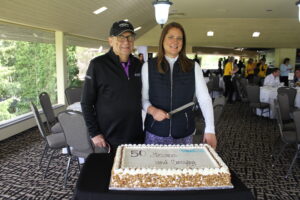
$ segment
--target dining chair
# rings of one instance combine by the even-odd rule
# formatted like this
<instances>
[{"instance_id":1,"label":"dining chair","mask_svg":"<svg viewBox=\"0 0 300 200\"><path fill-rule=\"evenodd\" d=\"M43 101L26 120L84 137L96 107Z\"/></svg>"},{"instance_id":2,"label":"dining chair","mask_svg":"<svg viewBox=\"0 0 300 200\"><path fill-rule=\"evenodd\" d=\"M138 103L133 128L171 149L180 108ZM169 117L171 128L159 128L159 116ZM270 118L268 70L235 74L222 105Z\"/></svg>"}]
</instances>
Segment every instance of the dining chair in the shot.
<instances>
[{"instance_id":1,"label":"dining chair","mask_svg":"<svg viewBox=\"0 0 300 200\"><path fill-rule=\"evenodd\" d=\"M223 107L226 103L226 98L223 96L218 96L220 97L215 98L213 102L213 106L219 105L223 105Z\"/></svg>"},{"instance_id":2,"label":"dining chair","mask_svg":"<svg viewBox=\"0 0 300 200\"><path fill-rule=\"evenodd\" d=\"M213 90L213 82L214 81L210 80L206 83L207 85L208 91L211 96L212 96Z\"/></svg>"},{"instance_id":3,"label":"dining chair","mask_svg":"<svg viewBox=\"0 0 300 200\"><path fill-rule=\"evenodd\" d=\"M248 98L250 107L252 108L255 113L256 111L256 109L261 109L261 117L265 112L269 112L269 118L270 116L270 104L268 103L260 102L260 87L256 85L247 85L246 88ZM268 111L265 111L266 110Z\"/></svg>"},{"instance_id":4,"label":"dining chair","mask_svg":"<svg viewBox=\"0 0 300 200\"><path fill-rule=\"evenodd\" d=\"M80 167L79 158L87 158L89 154L94 153L109 153L110 149L108 148L100 148L94 146L89 134L86 126L85 121L81 112L71 110L67 110L58 114L58 119L60 123L65 134L66 140L68 147L68 162L65 175L64 187L66 187L70 165L73 160L77 160L78 168L80 172Z\"/></svg>"},{"instance_id":5,"label":"dining chair","mask_svg":"<svg viewBox=\"0 0 300 200\"><path fill-rule=\"evenodd\" d=\"M247 79L243 78L240 78L236 79L236 84L239 96L240 96L242 102L247 103L248 101L247 93L246 91Z\"/></svg>"},{"instance_id":6,"label":"dining chair","mask_svg":"<svg viewBox=\"0 0 300 200\"><path fill-rule=\"evenodd\" d=\"M295 100L297 93L297 89L288 87L280 87L277 89L277 93L280 94L287 94L288 98L288 103L290 112L293 113L293 111L295 111L298 109L293 105L295 104Z\"/></svg>"},{"instance_id":7,"label":"dining chair","mask_svg":"<svg viewBox=\"0 0 300 200\"><path fill-rule=\"evenodd\" d=\"M224 105L220 104L215 105L213 107L214 113L214 117L215 129L217 130L218 125L220 121L221 117L223 113Z\"/></svg>"},{"instance_id":8,"label":"dining chair","mask_svg":"<svg viewBox=\"0 0 300 200\"><path fill-rule=\"evenodd\" d=\"M297 111L293 112L293 117L296 128L296 141L297 149L292 161L292 162L285 177L286 178L291 174L293 166L294 166L296 159L300 157L300 111Z\"/></svg>"},{"instance_id":9,"label":"dining chair","mask_svg":"<svg viewBox=\"0 0 300 200\"><path fill-rule=\"evenodd\" d=\"M82 89L81 87L69 87L65 89L65 93L67 100L68 104L70 105L76 102L80 102L81 101Z\"/></svg>"},{"instance_id":10,"label":"dining chair","mask_svg":"<svg viewBox=\"0 0 300 200\"><path fill-rule=\"evenodd\" d=\"M225 98L223 95L224 99L224 104L223 102L223 98L221 97L216 98L213 105L214 121L215 127L215 131L217 134L221 117L223 113L224 106L226 101L225 102ZM203 136L202 134L196 134L194 135L193 136L193 144L197 144L202 143L202 140L201 140ZM216 101L217 99L217 103Z\"/></svg>"},{"instance_id":11,"label":"dining chair","mask_svg":"<svg viewBox=\"0 0 300 200\"><path fill-rule=\"evenodd\" d=\"M284 150L287 145L292 144L294 143L295 137L295 132L296 128L295 127L295 123L293 122L288 123L284 123L282 119L282 111L280 107L279 102L277 99L274 99L274 108L275 106L276 119L280 134L274 145L273 151L271 155L271 157L275 158L273 163L272 166L274 167L279 157ZM276 151L277 144L278 145L280 146L280 150L276 157L275 155Z\"/></svg>"},{"instance_id":12,"label":"dining chair","mask_svg":"<svg viewBox=\"0 0 300 200\"><path fill-rule=\"evenodd\" d=\"M288 95L285 93L278 93L277 96L278 103L280 108L281 116L283 122L287 122L291 120L292 119L290 113L290 109L288 101L289 101Z\"/></svg>"},{"instance_id":13,"label":"dining chair","mask_svg":"<svg viewBox=\"0 0 300 200\"><path fill-rule=\"evenodd\" d=\"M50 132L55 133L61 133L62 131L62 129L59 123L56 118L53 110L51 101L48 93L46 92L42 92L39 96L40 103L43 111L46 117L47 127Z\"/></svg>"},{"instance_id":14,"label":"dining chair","mask_svg":"<svg viewBox=\"0 0 300 200\"><path fill-rule=\"evenodd\" d=\"M248 80L246 78L242 78L241 77L240 82L244 90L246 91L246 87L248 84Z\"/></svg>"},{"instance_id":15,"label":"dining chair","mask_svg":"<svg viewBox=\"0 0 300 200\"><path fill-rule=\"evenodd\" d=\"M54 133L56 134L51 133L47 133L43 125L43 123L41 119L41 117L36 106L32 101L30 105L30 106L37 124L40 134L45 142L46 144L41 158L39 164L40 167L42 162L42 161L48 150L52 150L52 152L48 161L48 162L43 178L45 178L47 174L49 166L53 157L54 153L61 150L63 148L67 147L67 145L64 133Z\"/></svg>"},{"instance_id":16,"label":"dining chair","mask_svg":"<svg viewBox=\"0 0 300 200\"><path fill-rule=\"evenodd\" d=\"M214 98L214 92L221 92L222 94L223 90L224 89L219 86L220 83L219 76L212 75L214 76L211 77L212 83L212 89L211 87L212 94L212 98Z\"/></svg>"},{"instance_id":17,"label":"dining chair","mask_svg":"<svg viewBox=\"0 0 300 200\"><path fill-rule=\"evenodd\" d=\"M259 86L261 83L261 78L257 76L254 76L253 79L253 83L251 84Z\"/></svg>"}]
</instances>

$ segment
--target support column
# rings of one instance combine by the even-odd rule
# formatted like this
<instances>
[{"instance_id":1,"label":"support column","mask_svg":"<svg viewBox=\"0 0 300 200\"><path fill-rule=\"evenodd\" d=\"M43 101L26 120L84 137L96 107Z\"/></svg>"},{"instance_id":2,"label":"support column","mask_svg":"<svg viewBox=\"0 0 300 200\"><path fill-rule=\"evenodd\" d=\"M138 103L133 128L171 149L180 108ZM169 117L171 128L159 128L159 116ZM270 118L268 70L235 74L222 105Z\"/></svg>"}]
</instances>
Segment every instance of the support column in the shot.
<instances>
[{"instance_id":1,"label":"support column","mask_svg":"<svg viewBox=\"0 0 300 200\"><path fill-rule=\"evenodd\" d=\"M60 31L56 31L55 34L56 54L56 64L57 84L57 90L58 104L66 104L66 100L64 91L67 86L67 80L68 76L67 72L66 51L64 36L64 33Z\"/></svg>"}]
</instances>

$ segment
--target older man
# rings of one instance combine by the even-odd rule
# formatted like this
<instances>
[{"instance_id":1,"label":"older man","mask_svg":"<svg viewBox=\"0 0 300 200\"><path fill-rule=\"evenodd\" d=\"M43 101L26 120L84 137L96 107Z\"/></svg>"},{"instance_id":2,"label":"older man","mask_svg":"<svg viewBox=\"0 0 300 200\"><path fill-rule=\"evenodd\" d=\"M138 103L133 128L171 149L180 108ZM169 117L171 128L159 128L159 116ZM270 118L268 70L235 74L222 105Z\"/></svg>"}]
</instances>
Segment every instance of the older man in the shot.
<instances>
[{"instance_id":1,"label":"older man","mask_svg":"<svg viewBox=\"0 0 300 200\"><path fill-rule=\"evenodd\" d=\"M280 70L278 68L274 68L272 73L267 76L264 80L264 86L271 86L276 87L280 85L280 81L279 78L280 74Z\"/></svg>"},{"instance_id":2,"label":"older man","mask_svg":"<svg viewBox=\"0 0 300 200\"><path fill-rule=\"evenodd\" d=\"M141 107L141 62L131 54L133 49L135 36L134 29L131 23L124 21L118 21L113 24L111 28L108 40L111 47L110 51L104 55L95 58L91 60L86 76L81 103L84 117L91 137L94 144L99 147L105 147L109 144L114 147L124 143L139 143L143 142Z\"/></svg>"}]
</instances>

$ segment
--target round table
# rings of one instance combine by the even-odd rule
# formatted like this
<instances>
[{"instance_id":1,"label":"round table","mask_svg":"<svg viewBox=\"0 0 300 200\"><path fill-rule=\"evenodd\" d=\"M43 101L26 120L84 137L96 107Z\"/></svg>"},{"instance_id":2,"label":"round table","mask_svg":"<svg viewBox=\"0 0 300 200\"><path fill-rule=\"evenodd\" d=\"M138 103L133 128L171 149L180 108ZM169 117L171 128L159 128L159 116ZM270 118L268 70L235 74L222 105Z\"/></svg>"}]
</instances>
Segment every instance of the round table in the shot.
<instances>
[{"instance_id":1,"label":"round table","mask_svg":"<svg viewBox=\"0 0 300 200\"><path fill-rule=\"evenodd\" d=\"M271 110L270 111L270 118L274 119L276 117L275 114L274 99L277 99L277 91L278 87L264 86L262 87L260 87L260 101L265 103L269 103L270 105ZM296 107L300 108L300 87L297 87L297 94L295 100L295 107ZM263 113L265 114L263 115L268 117L268 113ZM259 111L258 109L257 114L260 115L260 110Z\"/></svg>"}]
</instances>

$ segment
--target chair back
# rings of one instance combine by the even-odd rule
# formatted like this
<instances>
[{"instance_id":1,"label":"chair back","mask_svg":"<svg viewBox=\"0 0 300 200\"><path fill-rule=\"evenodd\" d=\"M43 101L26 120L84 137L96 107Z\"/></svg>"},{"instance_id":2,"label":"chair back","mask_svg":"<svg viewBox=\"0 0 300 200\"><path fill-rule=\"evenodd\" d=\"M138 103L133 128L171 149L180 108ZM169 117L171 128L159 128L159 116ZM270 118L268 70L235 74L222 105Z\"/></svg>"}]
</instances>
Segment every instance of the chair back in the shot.
<instances>
[{"instance_id":1,"label":"chair back","mask_svg":"<svg viewBox=\"0 0 300 200\"><path fill-rule=\"evenodd\" d=\"M223 112L224 105L219 104L214 106L213 105L214 115L214 121L216 128L219 123L221 118L221 116Z\"/></svg>"},{"instance_id":2,"label":"chair back","mask_svg":"<svg viewBox=\"0 0 300 200\"><path fill-rule=\"evenodd\" d=\"M243 88L242 84L241 83L241 79L236 79L236 85L238 93L238 94L242 100L246 100L247 98L246 92Z\"/></svg>"},{"instance_id":3,"label":"chair back","mask_svg":"<svg viewBox=\"0 0 300 200\"><path fill-rule=\"evenodd\" d=\"M256 85L248 85L246 86L247 96L250 103L259 103L260 101L260 87Z\"/></svg>"},{"instance_id":4,"label":"chair back","mask_svg":"<svg viewBox=\"0 0 300 200\"><path fill-rule=\"evenodd\" d=\"M290 113L289 110L288 98L287 94L278 94L277 97L278 102L280 110L282 121L286 121L291 119Z\"/></svg>"},{"instance_id":5,"label":"chair back","mask_svg":"<svg viewBox=\"0 0 300 200\"><path fill-rule=\"evenodd\" d=\"M277 123L278 124L281 136L284 134L282 132L283 128L283 124L280 108L279 103L277 99L274 99L274 106L276 115Z\"/></svg>"},{"instance_id":6,"label":"chair back","mask_svg":"<svg viewBox=\"0 0 300 200\"><path fill-rule=\"evenodd\" d=\"M257 76L254 76L253 79L253 84L255 85L259 85L261 80L261 78Z\"/></svg>"},{"instance_id":7,"label":"chair back","mask_svg":"<svg viewBox=\"0 0 300 200\"><path fill-rule=\"evenodd\" d=\"M52 106L52 104L48 93L44 92L42 92L39 96L40 103L43 111L46 117L47 123L49 129L50 131L51 125L52 124L56 122L56 120Z\"/></svg>"},{"instance_id":8,"label":"chair back","mask_svg":"<svg viewBox=\"0 0 300 200\"><path fill-rule=\"evenodd\" d=\"M36 106L32 101L30 104L30 106L32 111L38 127L39 131L41 136L46 140L46 131L43 125L39 112Z\"/></svg>"},{"instance_id":9,"label":"chair back","mask_svg":"<svg viewBox=\"0 0 300 200\"><path fill-rule=\"evenodd\" d=\"M241 88L242 91L241 91L243 95L244 98L248 98L247 95L246 87L248 84L248 80L245 78L241 78L239 81Z\"/></svg>"},{"instance_id":10,"label":"chair back","mask_svg":"<svg viewBox=\"0 0 300 200\"><path fill-rule=\"evenodd\" d=\"M245 91L246 89L247 84L248 86L248 80L245 78L241 78L240 81L241 84L244 89Z\"/></svg>"},{"instance_id":11,"label":"chair back","mask_svg":"<svg viewBox=\"0 0 300 200\"><path fill-rule=\"evenodd\" d=\"M219 85L219 77L217 76L212 76L212 86L213 90L218 90L220 88Z\"/></svg>"},{"instance_id":12,"label":"chair back","mask_svg":"<svg viewBox=\"0 0 300 200\"><path fill-rule=\"evenodd\" d=\"M221 105L224 106L226 102L226 100L224 96L220 96L216 98L215 99L213 103L213 106Z\"/></svg>"},{"instance_id":13,"label":"chair back","mask_svg":"<svg viewBox=\"0 0 300 200\"><path fill-rule=\"evenodd\" d=\"M280 87L277 89L277 93L280 94L287 94L288 98L289 106L292 107L294 106L295 100L297 94L297 90L294 88L284 87Z\"/></svg>"},{"instance_id":14,"label":"chair back","mask_svg":"<svg viewBox=\"0 0 300 200\"><path fill-rule=\"evenodd\" d=\"M293 113L293 117L296 129L296 133L298 144L300 143L300 111L298 110L299 111L294 111Z\"/></svg>"},{"instance_id":15,"label":"chair back","mask_svg":"<svg viewBox=\"0 0 300 200\"><path fill-rule=\"evenodd\" d=\"M89 154L94 152L94 149L83 117L81 113L76 111L68 110L67 110L58 114L58 119L60 123L65 134L67 144L71 147L73 148L74 152L78 152L81 154L80 157L87 157ZM79 155L74 155L77 156Z\"/></svg>"},{"instance_id":16,"label":"chair back","mask_svg":"<svg viewBox=\"0 0 300 200\"><path fill-rule=\"evenodd\" d=\"M81 101L82 89L81 87L70 87L65 89L65 96L66 94L67 101L69 105L75 103L75 102L79 102Z\"/></svg>"},{"instance_id":17,"label":"chair back","mask_svg":"<svg viewBox=\"0 0 300 200\"><path fill-rule=\"evenodd\" d=\"M208 92L211 93L213 90L213 81L211 80L210 79L207 83Z\"/></svg>"}]
</instances>

